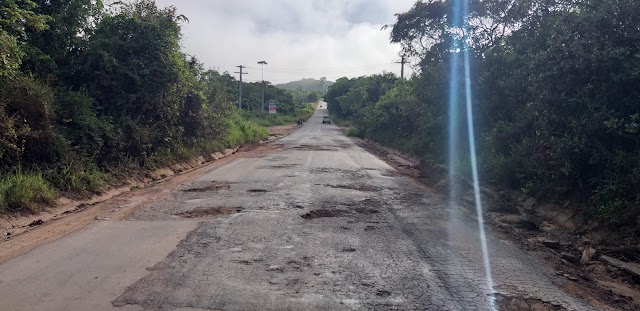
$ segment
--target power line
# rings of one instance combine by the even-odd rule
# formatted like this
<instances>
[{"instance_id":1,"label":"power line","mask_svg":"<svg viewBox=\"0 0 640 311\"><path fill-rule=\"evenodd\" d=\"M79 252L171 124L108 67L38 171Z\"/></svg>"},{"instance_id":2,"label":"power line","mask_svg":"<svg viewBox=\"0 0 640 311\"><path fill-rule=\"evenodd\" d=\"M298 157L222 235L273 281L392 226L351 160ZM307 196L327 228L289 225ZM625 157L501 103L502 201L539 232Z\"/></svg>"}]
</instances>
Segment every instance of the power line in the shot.
<instances>
[{"instance_id":1,"label":"power line","mask_svg":"<svg viewBox=\"0 0 640 311\"><path fill-rule=\"evenodd\" d=\"M323 76L330 75L353 74L361 73L365 74L374 71L378 71L382 70L383 71L387 70L389 71L393 71L393 68L363 68L361 69L344 70L338 71L328 71L306 72L289 72L267 71L268 72L277 75L316 75Z\"/></svg>"},{"instance_id":2,"label":"power line","mask_svg":"<svg viewBox=\"0 0 640 311\"><path fill-rule=\"evenodd\" d=\"M395 63L391 62L390 63L378 64L367 65L355 66L329 67L319 67L297 68L285 68L271 67L266 70L274 72L276 71L281 72L286 72L309 71L342 71L347 70L366 69L377 68L385 66L393 65ZM250 66L246 68L251 68ZM257 69L256 67L252 69Z\"/></svg>"}]
</instances>

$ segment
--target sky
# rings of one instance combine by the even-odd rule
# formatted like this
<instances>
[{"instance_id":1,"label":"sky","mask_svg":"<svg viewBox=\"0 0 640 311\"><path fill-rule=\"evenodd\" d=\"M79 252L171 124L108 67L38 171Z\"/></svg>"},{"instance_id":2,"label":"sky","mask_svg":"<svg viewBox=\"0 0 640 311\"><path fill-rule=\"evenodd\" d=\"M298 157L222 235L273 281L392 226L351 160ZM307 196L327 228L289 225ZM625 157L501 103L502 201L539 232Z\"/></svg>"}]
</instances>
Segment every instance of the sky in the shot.
<instances>
[{"instance_id":1,"label":"sky","mask_svg":"<svg viewBox=\"0 0 640 311\"><path fill-rule=\"evenodd\" d=\"M381 26L394 23L394 14L408 11L416 0L155 0L160 7L175 6L179 13L186 16L190 22L182 24L183 39L182 44L185 52L195 56L209 68L232 73L237 71L236 65L244 65L248 74L243 79L249 82L260 81L262 72L258 60L269 62L264 67L264 79L274 84L287 82L304 78L326 78L332 81L344 76L353 77L378 73L385 71L400 74L399 54L400 46L389 43L389 30L381 30ZM411 72L405 65L405 75Z\"/></svg>"}]
</instances>

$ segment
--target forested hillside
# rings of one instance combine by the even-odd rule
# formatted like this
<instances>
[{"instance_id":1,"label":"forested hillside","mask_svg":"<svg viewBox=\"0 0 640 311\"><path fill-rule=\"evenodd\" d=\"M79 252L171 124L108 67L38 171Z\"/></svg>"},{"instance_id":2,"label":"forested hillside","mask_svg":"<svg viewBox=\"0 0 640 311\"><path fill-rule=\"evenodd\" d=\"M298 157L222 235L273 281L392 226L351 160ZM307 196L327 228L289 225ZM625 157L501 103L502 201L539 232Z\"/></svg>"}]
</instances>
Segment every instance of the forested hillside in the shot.
<instances>
[{"instance_id":1,"label":"forested hillside","mask_svg":"<svg viewBox=\"0 0 640 311\"><path fill-rule=\"evenodd\" d=\"M87 192L95 191L111 181L141 169L148 169L207 152L258 140L267 136L266 130L246 121L238 111L236 98L237 82L232 76L207 69L196 59L180 51L181 23L188 21L173 8L158 8L154 1L117 2L105 8L100 0L2 0L0 7L0 212L33 210L62 191ZM266 90L267 99L279 101L281 113L294 113L303 108L295 106L292 95L269 85ZM244 108L259 109L262 86L249 85L245 90Z\"/></svg>"},{"instance_id":2,"label":"forested hillside","mask_svg":"<svg viewBox=\"0 0 640 311\"><path fill-rule=\"evenodd\" d=\"M469 155L464 148L466 137L455 150L464 150L453 156L454 163L449 163L448 138L451 131L467 134L464 94L449 94L450 84L458 84L464 92L463 74L452 82L451 71L462 72L462 62L451 62L452 56L466 49L470 54L475 132L482 183L522 191L543 201L566 201L565 208L580 209L591 225L620 229L632 236L640 235L640 27L640 2L633 0L504 1L500 0L474 1L469 9L468 33L451 25L450 1L435 0L416 3L410 11L398 15L396 24L390 25L391 41L402 44L404 54L411 57L418 74L406 82L388 74L351 79L343 78L330 87L325 99L333 116L353 121L354 133L421 156L430 163L440 163L457 167L461 176L469 175ZM466 46L451 46L462 35ZM450 111L449 104L452 95L459 99ZM449 119L456 125L449 129Z\"/></svg>"},{"instance_id":3,"label":"forested hillside","mask_svg":"<svg viewBox=\"0 0 640 311\"><path fill-rule=\"evenodd\" d=\"M274 85L279 88L291 91L295 91L299 90L306 91L316 92L320 94L324 94L329 86L333 84L333 82L327 81L325 77L319 80L309 78L299 80L290 82Z\"/></svg>"}]
</instances>

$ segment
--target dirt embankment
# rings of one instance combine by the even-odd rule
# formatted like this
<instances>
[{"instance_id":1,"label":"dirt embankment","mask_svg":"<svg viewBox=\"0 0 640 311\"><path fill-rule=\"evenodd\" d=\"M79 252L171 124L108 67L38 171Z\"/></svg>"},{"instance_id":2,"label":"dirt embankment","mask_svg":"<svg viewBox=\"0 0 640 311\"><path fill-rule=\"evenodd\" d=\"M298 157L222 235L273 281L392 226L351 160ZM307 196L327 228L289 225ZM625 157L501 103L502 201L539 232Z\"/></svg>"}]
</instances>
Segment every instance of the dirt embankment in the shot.
<instances>
[{"instance_id":1,"label":"dirt embankment","mask_svg":"<svg viewBox=\"0 0 640 311\"><path fill-rule=\"evenodd\" d=\"M601 233L589 231L580 218L565 207L538 203L535 199L518 192L497 191L482 187L481 193L485 214L485 220L493 232L502 238L511 240L533 255L541 259L556 271L556 275L551 277L566 290L607 310L640 310L640 252L637 245L623 246L601 238ZM445 166L429 165L416 158L371 141L353 138L356 143L392 165L401 173L415 178L436 191L447 193L449 185L448 172ZM475 213L475 201L472 184L462 179L461 193L457 198L462 205L469 207L471 214Z\"/></svg>"},{"instance_id":2,"label":"dirt embankment","mask_svg":"<svg viewBox=\"0 0 640 311\"><path fill-rule=\"evenodd\" d=\"M298 127L291 125L269 128L270 137L266 142L234 148L204 156L149 172L143 175L133 177L120 187L107 189L99 195L83 200L74 200L66 198L59 198L53 206L40 213L31 215L4 215L0 217L0 263L24 253L38 246L58 239L68 234L84 227L94 221L116 221L124 219L134 211L166 197L170 192L178 189L185 183L199 176L236 158L250 155L256 153L272 152L280 148L271 143L289 134Z\"/></svg>"}]
</instances>

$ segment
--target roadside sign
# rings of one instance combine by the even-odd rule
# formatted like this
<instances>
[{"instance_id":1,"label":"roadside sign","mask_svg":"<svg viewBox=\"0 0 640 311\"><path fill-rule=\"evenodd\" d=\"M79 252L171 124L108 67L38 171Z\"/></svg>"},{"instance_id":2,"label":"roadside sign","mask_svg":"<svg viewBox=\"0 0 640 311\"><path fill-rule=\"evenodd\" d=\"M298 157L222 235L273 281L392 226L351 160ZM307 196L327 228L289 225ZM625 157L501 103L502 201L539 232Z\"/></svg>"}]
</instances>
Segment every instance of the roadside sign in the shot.
<instances>
[{"instance_id":1,"label":"roadside sign","mask_svg":"<svg viewBox=\"0 0 640 311\"><path fill-rule=\"evenodd\" d=\"M277 104L274 102L270 102L269 105L269 114L276 114L277 112Z\"/></svg>"}]
</instances>

